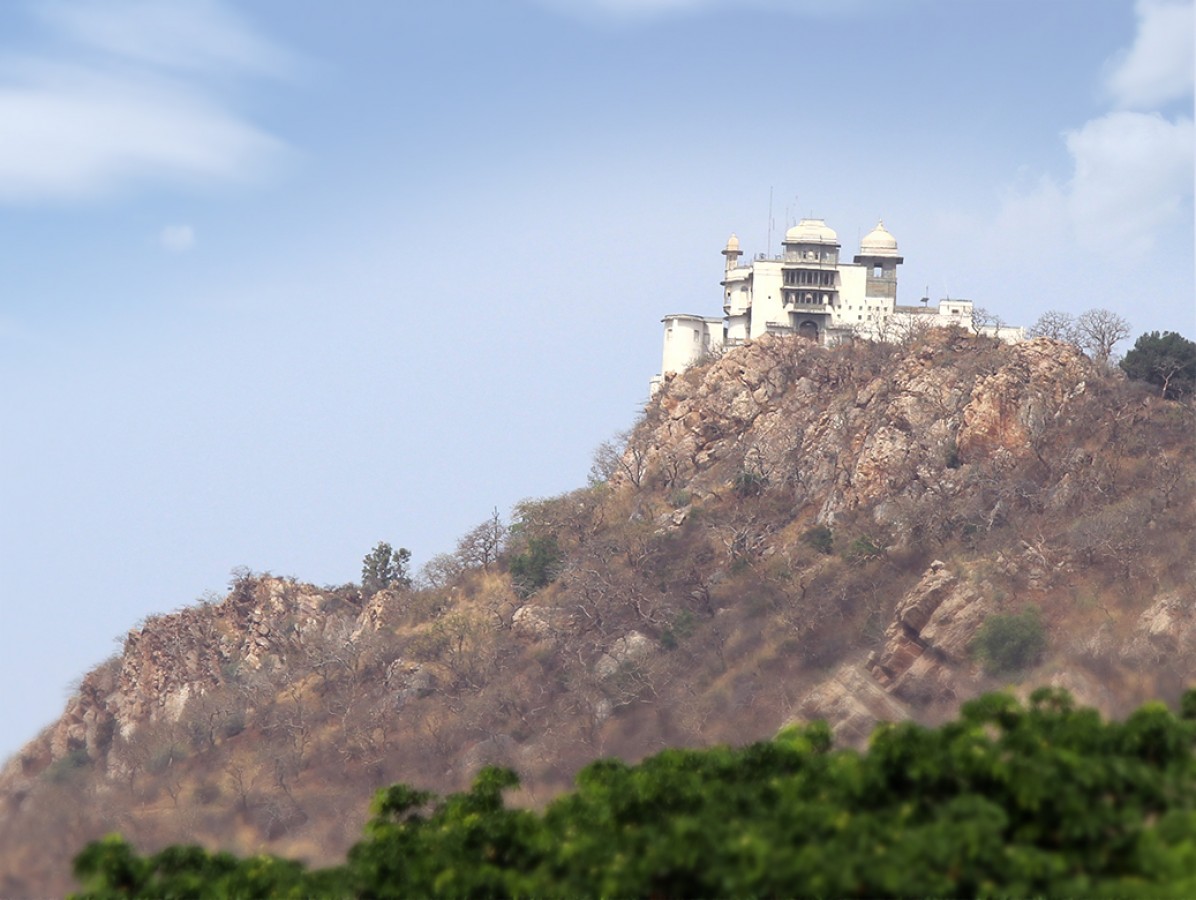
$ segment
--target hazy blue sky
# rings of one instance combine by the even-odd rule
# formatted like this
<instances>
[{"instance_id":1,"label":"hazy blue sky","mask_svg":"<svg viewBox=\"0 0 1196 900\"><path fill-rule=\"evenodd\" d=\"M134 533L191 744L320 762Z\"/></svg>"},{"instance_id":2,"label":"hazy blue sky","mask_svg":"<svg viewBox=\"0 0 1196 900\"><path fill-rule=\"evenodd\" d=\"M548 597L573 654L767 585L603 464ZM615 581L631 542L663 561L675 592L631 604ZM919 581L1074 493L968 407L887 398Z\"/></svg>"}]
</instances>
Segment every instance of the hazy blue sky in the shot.
<instances>
[{"instance_id":1,"label":"hazy blue sky","mask_svg":"<svg viewBox=\"0 0 1196 900\"><path fill-rule=\"evenodd\" d=\"M0 755L7 755L60 712L71 680L119 648L114 641L144 617L224 588L234 565L328 584L357 579L362 556L381 538L411 548L418 565L495 508L583 485L594 445L630 424L659 365L661 315L720 311L720 250L731 230L749 253L775 249L784 227L808 213L827 218L845 254L881 217L898 239L906 260L899 292L908 303L926 292L974 299L1012 323L1030 324L1045 308L1075 312L1102 305L1127 316L1135 330L1172 329L1194 336L1191 0L44 0L0 4Z\"/></svg>"}]
</instances>

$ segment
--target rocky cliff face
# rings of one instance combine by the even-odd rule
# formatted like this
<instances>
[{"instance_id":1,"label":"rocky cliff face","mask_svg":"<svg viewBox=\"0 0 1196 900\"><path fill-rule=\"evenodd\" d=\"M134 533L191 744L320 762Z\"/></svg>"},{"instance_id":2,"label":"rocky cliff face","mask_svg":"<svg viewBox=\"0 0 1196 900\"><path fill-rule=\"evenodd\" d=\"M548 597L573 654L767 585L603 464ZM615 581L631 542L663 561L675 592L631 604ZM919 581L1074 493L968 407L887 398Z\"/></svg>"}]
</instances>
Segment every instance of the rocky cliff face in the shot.
<instances>
[{"instance_id":1,"label":"rocky cliff face","mask_svg":"<svg viewBox=\"0 0 1196 900\"><path fill-rule=\"evenodd\" d=\"M121 654L85 675L61 717L11 761L4 775L43 771L47 766L78 753L106 765L114 735L130 740L139 727L159 722L179 722L188 702L226 684L234 672L260 671L264 664L278 667L295 647L295 637L315 631L324 634L343 633L347 639L372 625L387 594L379 594L363 609L358 609L356 595L324 591L288 579L243 577L223 601L185 608L171 614L152 617L127 633Z\"/></svg>"},{"instance_id":2,"label":"rocky cliff face","mask_svg":"<svg viewBox=\"0 0 1196 900\"><path fill-rule=\"evenodd\" d=\"M352 843L372 789L398 779L436 790L455 789L486 761L516 766L533 803L564 787L577 767L602 754L635 758L666 746L763 739L794 718L826 718L842 742L862 744L877 722L909 718L934 722L985 689L1056 684L1112 714L1154 697L1172 698L1196 678L1196 461L1192 407L1160 400L1099 370L1072 346L1044 339L1011 346L941 330L903 347L861 344L828 350L797 339L766 337L666 382L603 484L520 506L501 550L445 556L426 585L363 597L352 585L332 591L274 577L239 577L226 599L150 619L127 634L122 654L86 675L60 718L0 772L0 874L0 895L63 893L71 855L88 839L118 828L148 847L184 840L332 862ZM1037 609L1048 638L1045 651L1016 672L991 677L974 656L975 635L992 616Z\"/></svg>"},{"instance_id":3,"label":"rocky cliff face","mask_svg":"<svg viewBox=\"0 0 1196 900\"><path fill-rule=\"evenodd\" d=\"M877 724L918 718L932 721L952 715L959 702L979 694L986 684L970 650L980 628L1001 607L976 587L963 582L940 561L934 561L916 585L900 599L881 648L871 652L863 662L848 661L806 695L799 720L826 720L840 742L861 747ZM1126 636L1115 637L1111 619L1077 638L1072 645L1090 659L1117 660L1138 673L1167 673L1179 683L1191 686L1196 670L1190 661L1196 649L1196 587L1158 595L1150 605L1134 618ZM1128 705L1118 691L1119 677L1103 678L1078 666L1073 658L1040 667L1028 684L1065 688L1080 703L1114 716ZM1103 673L1114 675L1110 665Z\"/></svg>"},{"instance_id":4,"label":"rocky cliff face","mask_svg":"<svg viewBox=\"0 0 1196 900\"><path fill-rule=\"evenodd\" d=\"M832 521L838 512L872 506L880 519L894 516L897 501L959 491L965 463L1009 463L1033 455L1051 424L1067 417L1095 374L1092 364L1074 345L1043 338L1008 347L976 347L974 337L943 331L904 355L885 345L870 345L868 353L850 356L806 342L767 336L707 366L669 379L645 427L634 463L647 477L699 491L711 492L739 472L792 485L798 501L819 498L818 520Z\"/></svg>"},{"instance_id":5,"label":"rocky cliff face","mask_svg":"<svg viewBox=\"0 0 1196 900\"><path fill-rule=\"evenodd\" d=\"M956 706L959 701L977 693L982 681L973 661L972 644L981 625L1000 607L982 591L962 580L936 559L914 586L898 600L892 620L884 632L884 643L861 663L854 661L842 665L831 678L811 691L802 708L802 719L826 719L838 738L848 744L860 745L880 722L913 718L918 710Z\"/></svg>"}]
</instances>

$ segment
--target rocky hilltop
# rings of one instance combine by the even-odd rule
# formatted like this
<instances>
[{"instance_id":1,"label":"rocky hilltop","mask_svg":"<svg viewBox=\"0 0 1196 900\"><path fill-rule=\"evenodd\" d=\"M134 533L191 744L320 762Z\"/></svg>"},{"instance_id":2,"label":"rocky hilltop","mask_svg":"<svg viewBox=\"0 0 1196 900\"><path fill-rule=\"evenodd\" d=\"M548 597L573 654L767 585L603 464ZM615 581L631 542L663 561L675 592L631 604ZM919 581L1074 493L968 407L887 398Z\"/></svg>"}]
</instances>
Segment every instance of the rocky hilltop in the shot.
<instances>
[{"instance_id":1,"label":"rocky hilltop","mask_svg":"<svg viewBox=\"0 0 1196 900\"><path fill-rule=\"evenodd\" d=\"M836 353L770 336L730 354L695 377L673 378L653 409L643 451L643 468L665 480L682 480L691 488L713 490L728 473L718 462L727 460L773 483L779 479L794 487L797 503L820 498L816 519L832 522L837 513L884 502L893 513L901 499L920 499L930 492L960 494L969 473L963 464L1005 465L1034 454L1049 432L1082 411L1094 371L1090 361L1071 345L1043 338L1011 346L976 347L972 336L950 332L940 340L929 339L910 353L891 357L885 345L870 345L855 354ZM846 387L854 394L849 403L825 403Z\"/></svg>"},{"instance_id":2,"label":"rocky hilltop","mask_svg":"<svg viewBox=\"0 0 1196 900\"><path fill-rule=\"evenodd\" d=\"M398 779L439 791L460 787L485 762L509 764L523 776L522 800L534 805L564 787L577 767L602 754L635 758L669 745L739 742L765 737L792 719L825 718L843 743L861 743L877 723L910 717L932 723L984 689L1056 684L1113 715L1154 696L1172 701L1196 673L1196 582L1191 537L1196 516L1192 406L1162 399L1095 366L1070 344L1042 339L1011 346L951 331L934 331L899 346L865 343L827 349L793 338L763 338L669 380L622 443L597 454L593 484L564 496L523 502L507 522L488 520L427 566L418 582L370 593L354 585L320 588L287 578L239 573L225 598L148 620L127 635L122 653L85 676L61 718L10 760L0 775L0 896L58 893L70 888L69 859L87 839L118 829L147 849L182 840L330 863L356 838L371 791Z\"/></svg>"}]
</instances>

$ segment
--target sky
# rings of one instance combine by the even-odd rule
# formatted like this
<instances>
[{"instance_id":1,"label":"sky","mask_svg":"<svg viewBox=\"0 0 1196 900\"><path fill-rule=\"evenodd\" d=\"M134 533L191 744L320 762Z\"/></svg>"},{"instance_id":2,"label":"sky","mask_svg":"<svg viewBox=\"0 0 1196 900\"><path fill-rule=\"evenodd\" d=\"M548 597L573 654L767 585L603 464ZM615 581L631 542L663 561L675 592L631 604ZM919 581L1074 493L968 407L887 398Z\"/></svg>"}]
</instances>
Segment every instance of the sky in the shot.
<instances>
[{"instance_id":1,"label":"sky","mask_svg":"<svg viewBox=\"0 0 1196 900\"><path fill-rule=\"evenodd\" d=\"M784 229L804 215L826 218L849 256L880 218L901 244L899 300L969 298L1012 324L1030 325L1045 310L1113 309L1141 332L1172 329L1196 338L1193 244L1193 7L1189 0L456 0L333 4L311 0L13 0L0 6L0 757L9 755L59 715L75 679L112 654L139 621L224 592L235 566L331 585L359 579L362 558L378 540L410 548L418 567L498 508L584 486L595 446L633 423L660 363L662 315L721 312L722 245L734 230L748 253L777 252Z\"/></svg>"}]
</instances>

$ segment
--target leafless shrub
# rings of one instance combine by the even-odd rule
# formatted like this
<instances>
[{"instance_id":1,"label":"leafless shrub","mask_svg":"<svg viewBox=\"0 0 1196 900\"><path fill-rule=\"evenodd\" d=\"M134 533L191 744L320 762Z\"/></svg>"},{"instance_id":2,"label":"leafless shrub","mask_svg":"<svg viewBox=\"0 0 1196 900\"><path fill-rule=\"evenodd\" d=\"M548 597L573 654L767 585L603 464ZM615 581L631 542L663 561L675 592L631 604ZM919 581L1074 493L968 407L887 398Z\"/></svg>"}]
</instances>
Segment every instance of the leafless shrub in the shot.
<instances>
[{"instance_id":1,"label":"leafless shrub","mask_svg":"<svg viewBox=\"0 0 1196 900\"><path fill-rule=\"evenodd\" d=\"M1068 313L1056 310L1048 310L1041 315L1028 331L1029 337L1045 337L1078 345L1079 337L1075 317Z\"/></svg>"},{"instance_id":2,"label":"leafless shrub","mask_svg":"<svg viewBox=\"0 0 1196 900\"><path fill-rule=\"evenodd\" d=\"M466 568L459 556L455 554L442 553L433 557L421 567L416 584L428 587L434 590L439 590L448 586L462 575Z\"/></svg>"},{"instance_id":3,"label":"leafless shrub","mask_svg":"<svg viewBox=\"0 0 1196 900\"><path fill-rule=\"evenodd\" d=\"M469 531L458 541L455 556L465 568L488 568L497 561L502 551L507 535L507 529L496 507L487 519Z\"/></svg>"},{"instance_id":4,"label":"leafless shrub","mask_svg":"<svg viewBox=\"0 0 1196 900\"><path fill-rule=\"evenodd\" d=\"M1109 366L1115 346L1129 336L1130 328L1127 320L1107 309L1093 309L1083 313L1075 320L1075 330L1079 344L1099 366L1104 367Z\"/></svg>"}]
</instances>

